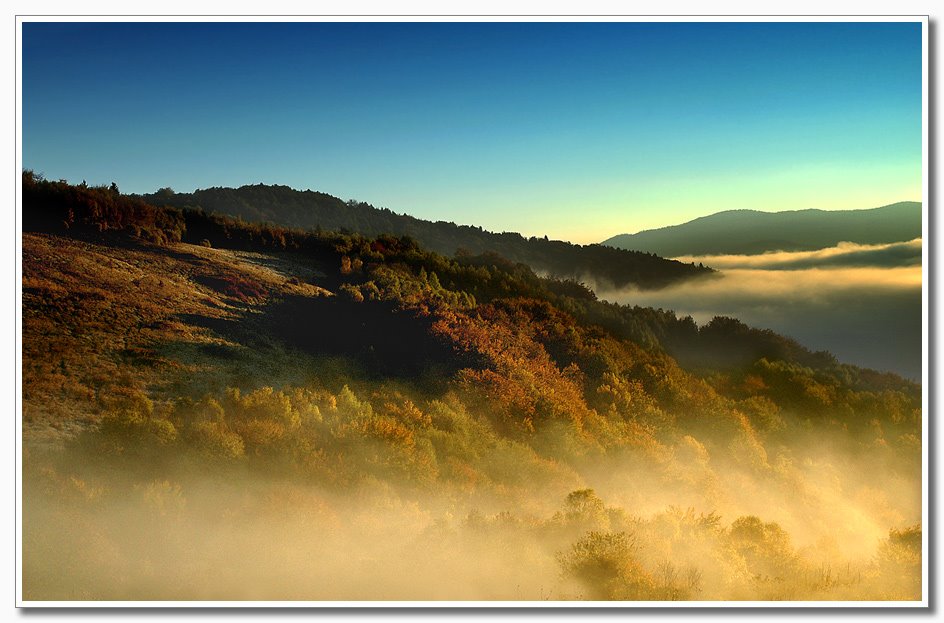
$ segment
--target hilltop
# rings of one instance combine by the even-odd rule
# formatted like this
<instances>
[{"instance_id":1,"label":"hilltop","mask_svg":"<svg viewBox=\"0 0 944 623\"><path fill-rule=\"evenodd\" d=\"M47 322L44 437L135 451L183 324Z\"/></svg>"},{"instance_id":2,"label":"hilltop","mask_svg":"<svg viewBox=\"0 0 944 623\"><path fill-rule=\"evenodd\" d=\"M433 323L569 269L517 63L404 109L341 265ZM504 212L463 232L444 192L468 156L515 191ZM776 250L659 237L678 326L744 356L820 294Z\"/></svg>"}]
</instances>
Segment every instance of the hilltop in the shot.
<instances>
[{"instance_id":1,"label":"hilltop","mask_svg":"<svg viewBox=\"0 0 944 623\"><path fill-rule=\"evenodd\" d=\"M193 209L238 218L248 222L263 222L296 229L349 232L371 237L382 235L409 236L427 249L449 257L461 254L495 253L515 263L524 263L536 271L562 278L600 282L616 287L631 285L642 288L658 288L680 281L710 274L711 269L664 259L650 253L620 250L600 245L582 245L536 237L526 238L515 232L492 233L476 226L462 225L441 221L431 222L356 201L345 201L321 192L295 190L286 186L257 184L231 188L208 188L189 193L178 193L166 188L155 193L142 195L142 199L154 205Z\"/></svg>"},{"instance_id":2,"label":"hilltop","mask_svg":"<svg viewBox=\"0 0 944 623\"><path fill-rule=\"evenodd\" d=\"M834 246L840 242L875 244L908 241L922 236L922 207L920 202L901 202L873 209L825 211L812 209L795 211L765 212L750 210L730 210L699 218L683 224L629 234L621 234L605 240L601 244L617 248L653 253L666 257L730 254L756 254L768 251L802 251L815 250Z\"/></svg>"}]
</instances>

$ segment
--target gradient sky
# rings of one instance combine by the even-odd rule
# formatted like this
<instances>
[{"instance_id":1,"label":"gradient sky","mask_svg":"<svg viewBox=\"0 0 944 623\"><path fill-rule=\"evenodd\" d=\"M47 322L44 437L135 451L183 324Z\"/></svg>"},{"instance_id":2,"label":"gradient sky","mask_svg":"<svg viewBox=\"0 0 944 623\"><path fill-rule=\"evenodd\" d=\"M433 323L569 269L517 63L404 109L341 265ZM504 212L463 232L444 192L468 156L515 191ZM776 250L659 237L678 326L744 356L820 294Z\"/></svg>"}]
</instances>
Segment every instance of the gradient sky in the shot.
<instances>
[{"instance_id":1,"label":"gradient sky","mask_svg":"<svg viewBox=\"0 0 944 623\"><path fill-rule=\"evenodd\" d=\"M72 182L117 183L124 192L150 192L167 185L179 191L262 182L319 190L417 216L587 243L627 232L674 224L725 209L870 208L902 200L922 200L921 27L919 23L671 23L471 24L23 23L23 167Z\"/></svg>"}]
</instances>

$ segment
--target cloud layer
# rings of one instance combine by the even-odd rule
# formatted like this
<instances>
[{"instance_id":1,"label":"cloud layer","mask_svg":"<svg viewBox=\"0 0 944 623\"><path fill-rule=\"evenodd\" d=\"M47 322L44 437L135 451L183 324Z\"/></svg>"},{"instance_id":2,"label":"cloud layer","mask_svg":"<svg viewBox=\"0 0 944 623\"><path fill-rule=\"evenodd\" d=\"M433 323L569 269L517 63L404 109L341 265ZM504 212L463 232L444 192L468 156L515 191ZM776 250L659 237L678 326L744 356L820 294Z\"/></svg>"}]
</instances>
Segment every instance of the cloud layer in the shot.
<instances>
[{"instance_id":1,"label":"cloud layer","mask_svg":"<svg viewBox=\"0 0 944 623\"><path fill-rule=\"evenodd\" d=\"M797 270L811 268L858 267L890 268L895 267L920 266L922 259L922 240L918 238L910 241L876 245L866 245L847 242L840 242L837 246L813 251L798 251L792 252L778 251L755 255L721 255L689 256L674 258L684 262L700 262L721 270L735 268L763 268L769 270Z\"/></svg>"},{"instance_id":2,"label":"cloud layer","mask_svg":"<svg viewBox=\"0 0 944 623\"><path fill-rule=\"evenodd\" d=\"M702 262L718 269L721 273L711 278L681 284L657 291L617 290L598 290L602 298L623 303L672 309L682 316L690 315L701 324L718 315L734 316L757 328L769 328L796 339L813 350L828 350L845 362L885 371L893 371L915 380L921 376L922 312L921 239L910 242L871 246L842 243L836 247L812 252L778 252L759 255L733 255L678 258L687 262Z\"/></svg>"}]
</instances>

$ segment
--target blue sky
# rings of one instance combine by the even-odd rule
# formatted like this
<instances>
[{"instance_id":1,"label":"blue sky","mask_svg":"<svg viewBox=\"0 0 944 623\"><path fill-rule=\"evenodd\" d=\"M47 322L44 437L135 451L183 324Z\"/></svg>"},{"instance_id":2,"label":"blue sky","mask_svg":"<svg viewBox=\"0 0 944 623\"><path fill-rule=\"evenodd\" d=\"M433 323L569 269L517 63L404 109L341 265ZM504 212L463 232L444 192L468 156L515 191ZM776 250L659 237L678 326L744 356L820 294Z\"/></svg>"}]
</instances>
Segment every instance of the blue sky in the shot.
<instances>
[{"instance_id":1,"label":"blue sky","mask_svg":"<svg viewBox=\"0 0 944 623\"><path fill-rule=\"evenodd\" d=\"M430 219L445 220L587 243L621 233L678 223L724 209L868 208L902 200L921 200L921 29L918 23L670 23L470 24L24 23L23 28L23 167L75 182L117 183L124 192L149 192L168 185L178 191L264 182L322 191Z\"/></svg>"}]
</instances>

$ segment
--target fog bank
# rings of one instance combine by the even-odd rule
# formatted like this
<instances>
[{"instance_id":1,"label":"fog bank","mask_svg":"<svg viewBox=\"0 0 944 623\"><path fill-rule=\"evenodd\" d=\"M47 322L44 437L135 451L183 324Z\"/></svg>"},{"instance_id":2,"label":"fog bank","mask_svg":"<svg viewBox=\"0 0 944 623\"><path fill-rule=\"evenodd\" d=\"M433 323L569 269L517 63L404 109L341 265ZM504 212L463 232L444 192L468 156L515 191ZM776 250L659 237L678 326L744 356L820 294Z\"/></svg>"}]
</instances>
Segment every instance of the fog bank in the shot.
<instances>
[{"instance_id":1,"label":"fog bank","mask_svg":"<svg viewBox=\"0 0 944 623\"><path fill-rule=\"evenodd\" d=\"M735 317L752 326L770 329L795 339L812 350L828 350L844 362L884 371L895 372L915 381L921 377L922 274L920 260L920 239L906 243L868 246L843 243L834 248L811 252L778 252L758 255L692 256L678 259L688 262L700 262L720 270L716 277L683 283L654 291L597 289L600 298L620 303L671 309L681 316L691 315L700 325L719 315Z\"/></svg>"}]
</instances>

